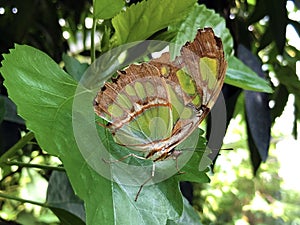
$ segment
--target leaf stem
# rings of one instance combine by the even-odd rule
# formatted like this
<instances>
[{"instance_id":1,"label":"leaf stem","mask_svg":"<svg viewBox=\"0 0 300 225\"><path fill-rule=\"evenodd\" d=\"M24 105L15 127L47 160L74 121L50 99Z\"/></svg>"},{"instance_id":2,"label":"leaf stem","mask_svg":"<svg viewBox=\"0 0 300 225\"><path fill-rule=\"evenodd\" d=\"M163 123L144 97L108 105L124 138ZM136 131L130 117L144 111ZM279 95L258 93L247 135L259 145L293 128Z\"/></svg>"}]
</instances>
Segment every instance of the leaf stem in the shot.
<instances>
[{"instance_id":1,"label":"leaf stem","mask_svg":"<svg viewBox=\"0 0 300 225\"><path fill-rule=\"evenodd\" d=\"M5 162L4 163L8 165L13 165L21 167L31 168L35 168L47 170L55 170L60 171L64 171L66 170L62 167L51 166L39 164L33 164L21 162L9 161Z\"/></svg>"},{"instance_id":2,"label":"leaf stem","mask_svg":"<svg viewBox=\"0 0 300 225\"><path fill-rule=\"evenodd\" d=\"M36 205L43 207L50 207L47 204L34 201L26 199L23 199L18 197L3 193L4 192L0 192L0 198L2 198L18 201L22 203L28 203Z\"/></svg>"},{"instance_id":3,"label":"leaf stem","mask_svg":"<svg viewBox=\"0 0 300 225\"><path fill-rule=\"evenodd\" d=\"M91 33L91 62L92 64L95 60L96 53L95 44L95 37L96 29L97 19L94 17L93 16L93 21Z\"/></svg>"},{"instance_id":4,"label":"leaf stem","mask_svg":"<svg viewBox=\"0 0 300 225\"><path fill-rule=\"evenodd\" d=\"M17 151L23 147L30 141L34 138L34 133L30 131L31 132L26 133L19 141L4 153L0 158L0 166L3 162L4 164L10 157L14 156Z\"/></svg>"}]
</instances>

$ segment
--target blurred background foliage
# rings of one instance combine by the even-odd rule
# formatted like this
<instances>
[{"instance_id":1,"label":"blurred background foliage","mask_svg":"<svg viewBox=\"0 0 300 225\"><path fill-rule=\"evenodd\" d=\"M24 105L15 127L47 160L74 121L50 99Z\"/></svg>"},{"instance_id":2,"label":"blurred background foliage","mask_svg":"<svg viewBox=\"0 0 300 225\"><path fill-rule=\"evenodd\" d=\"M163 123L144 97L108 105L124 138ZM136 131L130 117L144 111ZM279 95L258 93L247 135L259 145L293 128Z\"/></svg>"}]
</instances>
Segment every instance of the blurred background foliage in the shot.
<instances>
[{"instance_id":1,"label":"blurred background foliage","mask_svg":"<svg viewBox=\"0 0 300 225\"><path fill-rule=\"evenodd\" d=\"M246 91L224 84L223 92L226 101L228 125L227 138L223 140L228 146L234 148L233 152L222 152L215 163L214 172L211 183L207 185L195 185L193 203L200 213L204 224L300 224L299 193L295 189L283 188L285 180L279 175L280 165L278 157L287 156L277 154L276 146L283 139L289 138L292 140L297 138L300 115L300 83L299 79L300 61L299 43L300 25L300 0L293 0L230 0L200 0L198 4L204 4L224 17L234 39L235 55L259 75L269 80L274 90L272 94L259 93ZM53 58L57 63L61 63L63 54L67 53L82 61L89 61L92 23L92 2L87 0L1 0L0 5L0 54L6 53L17 43L30 45L45 52ZM25 164L11 165L1 161L0 189L11 195L44 203L46 197L46 192L52 169L38 168L28 168L27 164L60 165L59 160L44 153L33 139L9 158ZM3 80L0 75L0 154L2 155L18 141L26 129L25 123L18 115L14 103L7 98L7 93L2 84ZM2 223L13 224L3 220L15 220L22 224L56 224L59 220L46 208L16 201L2 199L0 203ZM105 45L113 33L110 20L105 20L98 24L96 40L98 55L105 51ZM283 123L278 122L286 107L291 110ZM298 142L290 148L289 156L296 157ZM126 1L127 6L138 1ZM289 130L279 126L289 126ZM253 173L258 175L253 178Z\"/></svg>"}]
</instances>

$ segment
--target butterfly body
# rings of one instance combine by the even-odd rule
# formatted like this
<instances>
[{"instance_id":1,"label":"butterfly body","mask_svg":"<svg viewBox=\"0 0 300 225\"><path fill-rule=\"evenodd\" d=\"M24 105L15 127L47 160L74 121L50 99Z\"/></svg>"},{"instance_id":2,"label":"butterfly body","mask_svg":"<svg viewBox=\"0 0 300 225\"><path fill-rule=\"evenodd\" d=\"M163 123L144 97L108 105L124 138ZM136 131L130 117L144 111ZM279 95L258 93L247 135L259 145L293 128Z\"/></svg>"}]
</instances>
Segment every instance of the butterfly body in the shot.
<instances>
[{"instance_id":1,"label":"butterfly body","mask_svg":"<svg viewBox=\"0 0 300 225\"><path fill-rule=\"evenodd\" d=\"M169 53L165 53L160 57L149 62L136 65L132 64L124 70L118 72L118 77L112 82L107 82L103 88L99 91L94 101L94 109L96 114L108 122L106 126L111 132L116 143L127 147L137 151L144 152L146 158L155 161L163 160L171 156L174 152L175 147L188 137L199 125L207 115L215 102L218 96L224 81L226 66L221 40L214 36L212 29L208 28L197 31L197 35L194 41L185 45L181 50L181 55L171 62Z\"/></svg>"}]
</instances>

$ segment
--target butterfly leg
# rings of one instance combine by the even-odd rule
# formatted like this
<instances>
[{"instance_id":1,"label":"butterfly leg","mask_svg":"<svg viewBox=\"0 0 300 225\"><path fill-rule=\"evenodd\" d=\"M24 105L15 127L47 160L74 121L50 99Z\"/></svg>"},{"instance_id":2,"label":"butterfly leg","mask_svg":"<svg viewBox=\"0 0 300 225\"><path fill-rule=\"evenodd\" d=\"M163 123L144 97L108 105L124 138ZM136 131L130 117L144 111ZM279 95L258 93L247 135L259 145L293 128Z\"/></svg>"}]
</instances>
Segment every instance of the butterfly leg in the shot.
<instances>
[{"instance_id":1,"label":"butterfly leg","mask_svg":"<svg viewBox=\"0 0 300 225\"><path fill-rule=\"evenodd\" d=\"M182 153L182 151L174 150L173 150L170 155L173 159L174 161L175 159L176 166L175 164L178 175L186 173L184 171L180 171L178 163L178 158Z\"/></svg>"},{"instance_id":2,"label":"butterfly leg","mask_svg":"<svg viewBox=\"0 0 300 225\"><path fill-rule=\"evenodd\" d=\"M110 161L105 159L101 159L106 163L110 163L108 164L120 162L130 157L134 157L140 159L147 160L147 158L136 155L132 153L127 155L126 155L123 157L119 159L115 160L110 160ZM138 201L137 200L143 188L146 184L147 183L154 177L155 171L155 163L153 163L151 174L151 175L148 179L143 182L138 191L134 200L134 201Z\"/></svg>"},{"instance_id":3,"label":"butterfly leg","mask_svg":"<svg viewBox=\"0 0 300 225\"><path fill-rule=\"evenodd\" d=\"M97 124L102 127L105 128L107 128L107 126L97 121Z\"/></svg>"},{"instance_id":4,"label":"butterfly leg","mask_svg":"<svg viewBox=\"0 0 300 225\"><path fill-rule=\"evenodd\" d=\"M175 158L176 163L176 167L177 173L178 175L183 174L185 174L185 172L180 170L178 164L178 158Z\"/></svg>"},{"instance_id":5,"label":"butterfly leg","mask_svg":"<svg viewBox=\"0 0 300 225\"><path fill-rule=\"evenodd\" d=\"M155 163L153 163L152 167L151 176L143 182L143 185L142 183L138 191L134 200L134 201L138 201L137 200L144 186L154 177L155 173Z\"/></svg>"}]
</instances>

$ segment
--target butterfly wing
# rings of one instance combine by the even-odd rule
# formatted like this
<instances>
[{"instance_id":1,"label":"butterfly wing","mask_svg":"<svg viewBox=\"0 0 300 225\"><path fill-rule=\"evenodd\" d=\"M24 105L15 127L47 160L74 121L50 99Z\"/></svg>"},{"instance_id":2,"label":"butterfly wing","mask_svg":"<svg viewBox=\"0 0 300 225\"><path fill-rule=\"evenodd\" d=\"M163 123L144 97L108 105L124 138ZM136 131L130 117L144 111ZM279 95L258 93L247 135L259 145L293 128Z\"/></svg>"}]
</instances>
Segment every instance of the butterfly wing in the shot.
<instances>
[{"instance_id":1,"label":"butterfly wing","mask_svg":"<svg viewBox=\"0 0 300 225\"><path fill-rule=\"evenodd\" d=\"M153 148L152 144L163 139L168 139L171 135L171 131L173 120L170 108L170 102L165 80L161 78L157 68L147 63L137 65L131 65L123 71L119 73L118 79L113 83L106 83L104 87L105 91L100 91L94 101L94 109L97 114L110 123L107 126L113 133L115 140L118 144L127 146L137 150L146 151Z\"/></svg>"}]
</instances>

